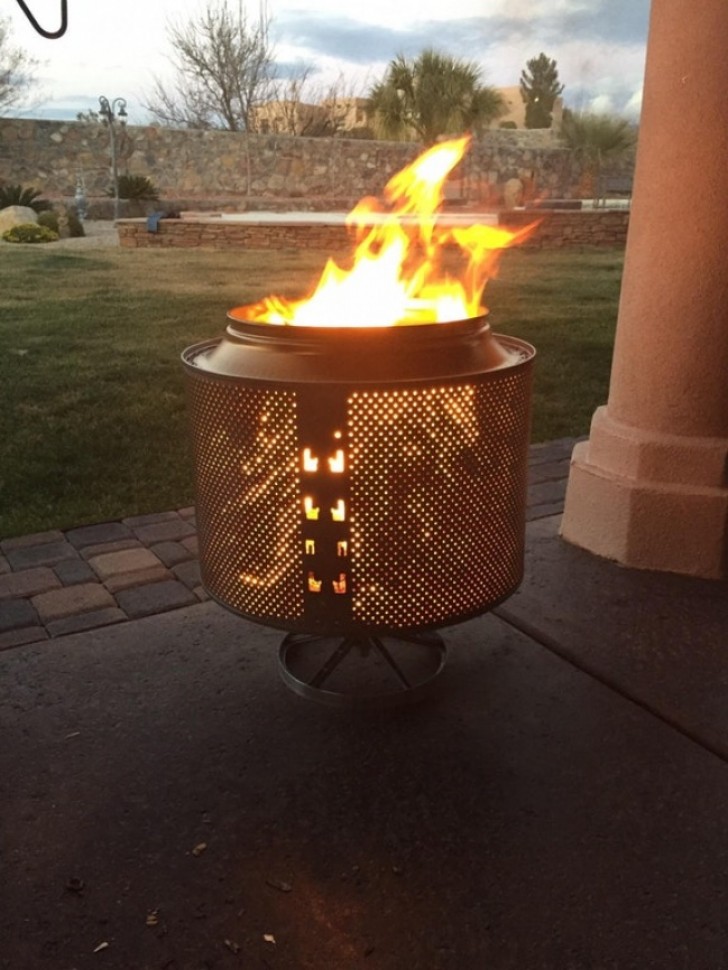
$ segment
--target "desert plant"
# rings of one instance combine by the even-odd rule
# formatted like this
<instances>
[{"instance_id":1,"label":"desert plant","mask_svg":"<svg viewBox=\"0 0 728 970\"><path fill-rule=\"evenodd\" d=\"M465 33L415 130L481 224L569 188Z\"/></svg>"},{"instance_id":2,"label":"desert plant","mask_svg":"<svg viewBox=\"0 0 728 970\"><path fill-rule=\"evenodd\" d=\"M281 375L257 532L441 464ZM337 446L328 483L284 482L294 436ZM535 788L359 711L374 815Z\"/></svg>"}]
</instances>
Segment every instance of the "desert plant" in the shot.
<instances>
[{"instance_id":1,"label":"desert plant","mask_svg":"<svg viewBox=\"0 0 728 970\"><path fill-rule=\"evenodd\" d=\"M39 214L38 221L39 225L45 226L60 235L59 228L60 215L56 210L50 209ZM75 212L69 209L66 213L68 224L68 228L70 237L85 237L85 232L84 227Z\"/></svg>"},{"instance_id":2,"label":"desert plant","mask_svg":"<svg viewBox=\"0 0 728 970\"><path fill-rule=\"evenodd\" d=\"M44 243L57 241L59 237L57 232L55 232L46 226L39 225L34 223L23 223L5 231L2 235L2 239L7 242L14 243Z\"/></svg>"},{"instance_id":3,"label":"desert plant","mask_svg":"<svg viewBox=\"0 0 728 970\"><path fill-rule=\"evenodd\" d=\"M38 219L38 224L47 228L48 228L57 233L59 229L59 215L55 210L49 209L39 214Z\"/></svg>"},{"instance_id":4,"label":"desert plant","mask_svg":"<svg viewBox=\"0 0 728 970\"><path fill-rule=\"evenodd\" d=\"M69 209L67 213L69 231L70 237L74 238L85 237L85 230L83 224L76 213L72 210Z\"/></svg>"},{"instance_id":5,"label":"desert plant","mask_svg":"<svg viewBox=\"0 0 728 970\"><path fill-rule=\"evenodd\" d=\"M561 136L562 142L571 150L573 159L582 166L582 195L592 195L600 184L604 162L615 161L623 156L635 146L637 135L637 128L627 120L617 116L588 113L577 114L567 111L564 115Z\"/></svg>"},{"instance_id":6,"label":"desert plant","mask_svg":"<svg viewBox=\"0 0 728 970\"><path fill-rule=\"evenodd\" d=\"M505 103L496 89L481 83L481 70L478 64L428 48L411 60L401 53L389 63L384 78L373 85L369 92L369 110L376 126L385 136L400 138L414 135L426 145L433 145L441 135L485 128L505 111Z\"/></svg>"},{"instance_id":7,"label":"desert plant","mask_svg":"<svg viewBox=\"0 0 728 970\"><path fill-rule=\"evenodd\" d=\"M0 209L12 206L19 206L30 207L39 213L51 209L51 202L40 197L40 191L29 187L24 187L19 184L16 185L8 184L0 187Z\"/></svg>"},{"instance_id":8,"label":"desert plant","mask_svg":"<svg viewBox=\"0 0 728 970\"><path fill-rule=\"evenodd\" d=\"M158 200L159 193L156 187L148 177L137 175L129 175L125 174L118 177L118 194L120 199L137 200L141 201L150 200ZM113 187L112 187L107 190L107 194L112 197L115 195Z\"/></svg>"}]
</instances>

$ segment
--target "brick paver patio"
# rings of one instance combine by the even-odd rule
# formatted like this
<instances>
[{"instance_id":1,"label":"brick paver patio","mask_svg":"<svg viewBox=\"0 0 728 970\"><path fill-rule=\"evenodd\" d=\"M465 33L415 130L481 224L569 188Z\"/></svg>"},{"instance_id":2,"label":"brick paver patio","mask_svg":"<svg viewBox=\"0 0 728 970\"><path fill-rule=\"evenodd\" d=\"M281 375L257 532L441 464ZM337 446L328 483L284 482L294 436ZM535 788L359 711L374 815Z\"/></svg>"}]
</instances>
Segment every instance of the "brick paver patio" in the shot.
<instances>
[{"instance_id":1,"label":"brick paver patio","mask_svg":"<svg viewBox=\"0 0 728 970\"><path fill-rule=\"evenodd\" d=\"M36 642L188 606L208 598L200 583L194 509L190 507L66 530L54 530L0 541L0 649ZM551 516L562 511L573 439L564 439L531 446L530 457L528 520Z\"/></svg>"}]
</instances>

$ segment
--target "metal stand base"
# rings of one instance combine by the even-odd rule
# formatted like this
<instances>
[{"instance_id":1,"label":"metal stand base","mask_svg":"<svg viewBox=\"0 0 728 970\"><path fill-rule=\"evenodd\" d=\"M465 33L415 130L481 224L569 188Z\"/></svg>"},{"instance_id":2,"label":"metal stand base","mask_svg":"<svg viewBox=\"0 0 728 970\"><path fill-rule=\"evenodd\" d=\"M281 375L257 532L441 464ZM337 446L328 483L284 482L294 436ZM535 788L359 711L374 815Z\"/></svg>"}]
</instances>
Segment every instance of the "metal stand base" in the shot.
<instances>
[{"instance_id":1,"label":"metal stand base","mask_svg":"<svg viewBox=\"0 0 728 970\"><path fill-rule=\"evenodd\" d=\"M300 696L331 707L351 709L373 709L398 706L421 700L432 692L435 682L445 666L447 651L444 641L436 632L418 634L397 633L374 636L331 637L293 633L286 636L279 647L279 672L285 684Z\"/></svg>"}]
</instances>

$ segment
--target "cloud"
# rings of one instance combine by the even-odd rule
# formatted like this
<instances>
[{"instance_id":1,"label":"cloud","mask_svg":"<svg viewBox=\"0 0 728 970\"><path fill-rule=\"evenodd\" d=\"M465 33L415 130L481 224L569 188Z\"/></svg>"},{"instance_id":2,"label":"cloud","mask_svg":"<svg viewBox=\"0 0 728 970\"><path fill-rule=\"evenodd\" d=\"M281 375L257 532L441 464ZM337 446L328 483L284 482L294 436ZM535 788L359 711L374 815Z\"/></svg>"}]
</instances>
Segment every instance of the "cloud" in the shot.
<instances>
[{"instance_id":1,"label":"cloud","mask_svg":"<svg viewBox=\"0 0 728 970\"><path fill-rule=\"evenodd\" d=\"M489 14L445 20L421 20L411 27L385 27L341 14L310 13L299 10L283 10L275 20L276 32L285 43L356 64L387 60L400 52L413 54L430 45L470 59L475 51L480 58L499 45L521 42L527 38L539 51L563 43L564 39L626 45L643 45L646 40L649 0L554 0L540 9L533 0L512 2L492 8Z\"/></svg>"},{"instance_id":2,"label":"cloud","mask_svg":"<svg viewBox=\"0 0 728 970\"><path fill-rule=\"evenodd\" d=\"M457 54L472 46L473 38L481 26L481 18L470 18L445 22L425 21L410 29L391 28L365 23L343 15L307 14L295 11L279 17L276 23L276 33L286 44L356 64L369 64L375 61L388 61L398 53L414 54L431 45Z\"/></svg>"},{"instance_id":3,"label":"cloud","mask_svg":"<svg viewBox=\"0 0 728 970\"><path fill-rule=\"evenodd\" d=\"M643 92L643 88L641 85L638 90L634 91L624 107L624 113L630 117L639 117L642 108Z\"/></svg>"}]
</instances>

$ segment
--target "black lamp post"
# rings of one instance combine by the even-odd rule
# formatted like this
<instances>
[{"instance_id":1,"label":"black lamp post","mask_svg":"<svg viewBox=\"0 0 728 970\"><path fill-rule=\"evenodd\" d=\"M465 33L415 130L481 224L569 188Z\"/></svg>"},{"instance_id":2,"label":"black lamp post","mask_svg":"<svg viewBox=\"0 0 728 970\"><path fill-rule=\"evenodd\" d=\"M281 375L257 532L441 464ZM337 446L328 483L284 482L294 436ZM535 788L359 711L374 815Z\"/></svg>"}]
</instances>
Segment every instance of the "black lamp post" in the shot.
<instances>
[{"instance_id":1,"label":"black lamp post","mask_svg":"<svg viewBox=\"0 0 728 970\"><path fill-rule=\"evenodd\" d=\"M104 96L99 96L100 112L109 127L113 185L114 189L114 221L119 219L119 196L118 173L115 126L117 116L122 127L126 125L127 114L126 107L127 101L123 98L116 98L111 101Z\"/></svg>"}]
</instances>

